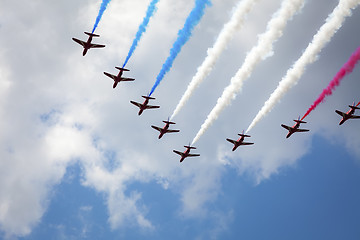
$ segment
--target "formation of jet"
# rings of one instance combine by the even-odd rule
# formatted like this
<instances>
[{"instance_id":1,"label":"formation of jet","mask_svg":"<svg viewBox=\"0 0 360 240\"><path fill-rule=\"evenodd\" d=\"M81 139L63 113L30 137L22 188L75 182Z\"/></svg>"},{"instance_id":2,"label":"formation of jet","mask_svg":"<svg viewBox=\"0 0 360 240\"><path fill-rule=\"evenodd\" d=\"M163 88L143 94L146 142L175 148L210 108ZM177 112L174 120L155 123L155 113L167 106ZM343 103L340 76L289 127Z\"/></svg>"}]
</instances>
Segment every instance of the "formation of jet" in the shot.
<instances>
[{"instance_id":1,"label":"formation of jet","mask_svg":"<svg viewBox=\"0 0 360 240\"><path fill-rule=\"evenodd\" d=\"M168 120L169 121L163 121L165 124L166 125L162 128L152 125L151 127L160 132L158 139L159 137L159 139L166 133L173 133L181 131L179 130L175 130L169 129L171 123L172 124L177 124L173 122L172 122Z\"/></svg>"},{"instance_id":2,"label":"formation of jet","mask_svg":"<svg viewBox=\"0 0 360 240\"><path fill-rule=\"evenodd\" d=\"M226 140L231 143L235 145L234 146L232 150L233 151L234 151L241 145L251 145L255 143L245 142L244 143L245 137L252 137L248 135L243 134L245 133L244 132L243 130L242 134L237 134L241 137L237 140L236 141L228 138Z\"/></svg>"},{"instance_id":3,"label":"formation of jet","mask_svg":"<svg viewBox=\"0 0 360 240\"><path fill-rule=\"evenodd\" d=\"M85 32L83 32L89 36L87 42L85 42L81 40L74 38L72 38L72 40L83 46L84 50L83 51L83 56L85 56L87 52L90 48L101 48L105 47L105 45L95 44L91 43L93 37L100 37L100 35L98 35L91 33Z\"/></svg>"},{"instance_id":4,"label":"formation of jet","mask_svg":"<svg viewBox=\"0 0 360 240\"><path fill-rule=\"evenodd\" d=\"M360 109L359 107L355 106L355 103L352 104L354 105L349 105L350 109L349 111L345 113L338 110L335 110L336 113L343 117L339 124L340 125L341 125L346 121L349 119L351 119L360 118L360 116L358 116L354 115L356 109Z\"/></svg>"},{"instance_id":5,"label":"formation of jet","mask_svg":"<svg viewBox=\"0 0 360 240\"><path fill-rule=\"evenodd\" d=\"M287 126L283 124L281 124L281 126L289 131L286 137L287 138L289 138L293 133L298 132L306 132L310 130L306 129L301 129L299 128L301 123L306 123L305 121L301 121L299 116L299 119L297 120L293 120L297 123L295 124L291 127Z\"/></svg>"},{"instance_id":6,"label":"formation of jet","mask_svg":"<svg viewBox=\"0 0 360 240\"><path fill-rule=\"evenodd\" d=\"M100 37L100 35L95 34L87 32L83 32L89 36L87 42L74 38L71 39L79 44L84 48L83 53L84 57L90 48L102 48L106 45L96 44L92 43L93 37ZM356 109L360 109L360 107L357 107L354 101L353 105L349 105L350 110L345 113L338 110L334 111L342 117L342 118L338 125L341 125L349 119L355 119L360 118L360 116L354 115ZM119 82L124 81L134 81L134 78L126 78L122 76L125 71L129 71L131 70L119 67L114 67L120 71L117 75L113 75L109 73L105 72L104 73L106 76L112 78L114 82L113 87L115 89ZM149 109L153 109L160 108L160 106L155 106L149 105L149 100L154 100L155 98L148 96L141 96L145 99L143 103L139 103L134 101L129 101L133 104L139 108L138 116L142 114L144 110ZM173 133L181 131L179 130L169 129L171 124L176 124L168 119L167 121L162 122L166 124L162 128L152 125L151 127L156 130L160 133L158 137L160 139L167 133ZM289 138L293 133L298 132L306 132L310 130L306 129L299 129L301 123L307 123L301 120L299 116L298 120L294 120L296 123L292 127L282 124L280 125L284 128L288 130L287 138ZM241 134L237 134L240 136L237 140L233 140L228 138L226 140L234 145L231 151L235 151L239 146L244 145L251 145L255 143L249 142L244 142L245 138L251 136L244 134L244 130ZM190 151L197 148L190 146L191 145L183 146L187 149L183 152L175 150L173 152L181 156L180 163L187 157L196 157L201 155L199 154L191 154Z\"/></svg>"},{"instance_id":7,"label":"formation of jet","mask_svg":"<svg viewBox=\"0 0 360 240\"><path fill-rule=\"evenodd\" d=\"M111 74L106 72L104 72L105 75L113 79L114 81L113 88L116 88L117 84L122 81L133 81L136 79L132 78L126 78L122 77L123 72L126 71L131 71L129 70L124 68L116 67L115 68L119 70L119 72L117 76Z\"/></svg>"},{"instance_id":8,"label":"formation of jet","mask_svg":"<svg viewBox=\"0 0 360 240\"><path fill-rule=\"evenodd\" d=\"M173 152L181 156L180 160L180 164L185 158L190 157L196 157L201 155L199 154L190 154L191 149L196 149L196 147L194 147L190 146L190 144L187 146L183 146L187 149L183 152L177 151L178 150L173 150Z\"/></svg>"},{"instance_id":9,"label":"formation of jet","mask_svg":"<svg viewBox=\"0 0 360 240\"><path fill-rule=\"evenodd\" d=\"M160 108L160 106L154 106L148 105L150 99L152 100L156 99L155 98L148 96L141 96L146 99L145 100L142 104L134 101L129 101L140 109L138 115L141 115L142 113L145 109L153 109Z\"/></svg>"}]
</instances>

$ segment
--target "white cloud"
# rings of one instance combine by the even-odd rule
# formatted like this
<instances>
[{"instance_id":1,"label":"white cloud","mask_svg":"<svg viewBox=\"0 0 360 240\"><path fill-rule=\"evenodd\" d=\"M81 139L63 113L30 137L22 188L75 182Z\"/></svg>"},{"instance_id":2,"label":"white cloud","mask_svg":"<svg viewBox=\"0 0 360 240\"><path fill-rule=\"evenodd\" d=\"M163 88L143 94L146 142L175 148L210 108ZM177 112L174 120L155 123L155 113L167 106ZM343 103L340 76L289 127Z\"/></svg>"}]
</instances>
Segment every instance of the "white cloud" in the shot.
<instances>
[{"instance_id":1,"label":"white cloud","mask_svg":"<svg viewBox=\"0 0 360 240\"><path fill-rule=\"evenodd\" d=\"M249 122L284 72L299 55L317 26L301 29L302 37L297 35L305 20L324 21L310 10L317 9L324 18L333 6L325 8L323 3L307 3L302 13L294 19L284 34L284 38L276 44L273 59L261 64L234 104L219 119L198 144L199 158L187 159L180 164L177 156L172 153L172 149L179 149L190 140L232 75L238 68L248 46L250 35L255 39L258 31L248 33L246 27L234 38L234 42L223 55L208 82L204 84L176 120L181 133L173 135L166 135L159 142L156 132L150 128L150 124L159 124L171 113L196 68L205 56L206 49L213 44L214 36L229 18L230 12L236 1L215 1L174 64L173 68L155 94L156 100L162 107L157 111L147 111L139 118L135 108L129 104L129 100L137 100L149 91L175 37L191 6L183 1L160 1L158 11L129 63L131 70L128 75L137 79L134 83L120 84L116 90L111 88L112 82L103 75L103 71L115 71L114 66L122 63L149 1L142 0L135 8L133 1L111 2L97 31L102 36L95 41L106 44L106 48L90 50L86 57L81 57L81 47L71 41L71 37L85 38L82 32L90 29L97 13L99 1L92 1L86 5L81 2L7 1L0 10L1 21L0 42L4 46L0 56L0 147L0 229L8 235L21 236L28 234L39 223L51 200L53 187L61 182L68 166L80 162L83 172L82 184L104 194L108 210L110 227L117 228L129 225L151 230L156 226L148 216L147 203L143 201L141 192L129 188L130 184L136 182L144 183L155 182L177 195L181 204L176 210L182 217L215 217L208 208L208 203L215 202L221 191L221 179L225 168L217 156L226 156L226 162L239 169L239 173L251 172L255 180L260 181L288 166L292 166L311 149L311 135L293 135L289 141L285 141L285 132L278 126L283 122L288 124L310 105L312 100L334 73L328 69L338 69L351 52L351 47L360 41L356 34L347 40L349 49L343 49L341 38L347 38L358 24L358 18L345 23L350 27L339 32L333 43L324 52L329 57L323 58L310 68L303 80L263 122L252 132L255 145L248 148L240 148L234 153L224 149L232 149L224 138L236 136ZM314 123L325 123L326 132L333 128L332 121L338 122L333 112L333 106L340 108L352 102L357 96L358 82L350 80L331 101L324 103L309 119L308 127L316 134L321 128ZM354 135L359 125L353 125L346 130L338 127L329 137L344 136L350 150L356 153L359 145ZM266 9L269 3L261 4L255 13L249 17L248 24L259 30L265 27L264 22L258 24L256 16L266 14L261 20L267 19L278 6L279 1L274 1L274 9ZM224 227L231 215L224 214ZM355 71L351 79L359 77L359 72ZM107 152L113 153L112 159L107 159ZM280 46L288 46L284 51Z\"/></svg>"}]
</instances>

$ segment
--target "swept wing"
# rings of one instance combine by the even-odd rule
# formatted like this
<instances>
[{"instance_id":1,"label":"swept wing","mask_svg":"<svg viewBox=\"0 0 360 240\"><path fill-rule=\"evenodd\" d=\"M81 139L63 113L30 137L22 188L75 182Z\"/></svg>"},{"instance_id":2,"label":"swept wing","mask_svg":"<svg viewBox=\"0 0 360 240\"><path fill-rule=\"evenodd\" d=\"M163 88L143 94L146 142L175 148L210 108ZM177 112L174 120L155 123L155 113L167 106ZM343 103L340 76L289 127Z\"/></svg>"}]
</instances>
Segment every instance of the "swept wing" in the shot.
<instances>
[{"instance_id":1,"label":"swept wing","mask_svg":"<svg viewBox=\"0 0 360 240\"><path fill-rule=\"evenodd\" d=\"M95 44L90 44L90 48L101 48L105 47L105 45Z\"/></svg>"},{"instance_id":2,"label":"swept wing","mask_svg":"<svg viewBox=\"0 0 360 240\"><path fill-rule=\"evenodd\" d=\"M75 38L72 38L72 40L76 42L84 47L85 47L86 42L80 40Z\"/></svg>"}]
</instances>

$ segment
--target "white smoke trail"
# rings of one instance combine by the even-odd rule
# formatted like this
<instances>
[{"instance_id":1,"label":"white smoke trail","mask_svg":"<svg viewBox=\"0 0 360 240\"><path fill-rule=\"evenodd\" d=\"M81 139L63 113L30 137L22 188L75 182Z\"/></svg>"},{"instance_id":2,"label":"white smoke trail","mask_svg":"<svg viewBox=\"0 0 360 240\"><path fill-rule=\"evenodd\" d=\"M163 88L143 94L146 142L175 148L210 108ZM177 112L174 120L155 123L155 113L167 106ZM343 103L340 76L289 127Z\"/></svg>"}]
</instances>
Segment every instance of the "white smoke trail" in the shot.
<instances>
[{"instance_id":1,"label":"white smoke trail","mask_svg":"<svg viewBox=\"0 0 360 240\"><path fill-rule=\"evenodd\" d=\"M250 12L252 8L258 0L243 0L237 4L237 6L229 22L225 24L223 28L217 38L212 48L208 48L208 54L201 66L197 69L197 73L195 75L192 79L185 92L175 109L170 119L174 118L190 98L194 91L200 84L210 73L213 67L230 40L231 40L235 32L241 28L245 19L246 15Z\"/></svg>"},{"instance_id":2,"label":"white smoke trail","mask_svg":"<svg viewBox=\"0 0 360 240\"><path fill-rule=\"evenodd\" d=\"M271 111L275 104L279 102L281 98L290 88L296 84L304 72L307 65L314 62L317 58L318 54L326 44L330 41L332 37L336 32L342 25L346 17L351 15L351 9L355 7L360 4L360 0L340 0L338 5L328 17L325 23L318 31L314 36L312 42L308 46L302 55L295 63L292 68L289 69L286 74L279 83L278 86L265 103L252 122L248 127L247 132L251 130L259 121Z\"/></svg>"},{"instance_id":3,"label":"white smoke trail","mask_svg":"<svg viewBox=\"0 0 360 240\"><path fill-rule=\"evenodd\" d=\"M280 9L275 13L269 23L268 23L266 32L260 35L259 36L257 45L253 47L247 55L243 64L231 81L230 85L225 88L221 97L217 100L217 104L212 110L198 132L193 141L193 145L218 117L224 108L230 104L232 99L236 97L236 93L241 90L244 80L248 78L257 64L272 52L273 44L278 38L282 36L282 32L286 25L288 20L303 6L304 0L284 0L281 5Z\"/></svg>"}]
</instances>

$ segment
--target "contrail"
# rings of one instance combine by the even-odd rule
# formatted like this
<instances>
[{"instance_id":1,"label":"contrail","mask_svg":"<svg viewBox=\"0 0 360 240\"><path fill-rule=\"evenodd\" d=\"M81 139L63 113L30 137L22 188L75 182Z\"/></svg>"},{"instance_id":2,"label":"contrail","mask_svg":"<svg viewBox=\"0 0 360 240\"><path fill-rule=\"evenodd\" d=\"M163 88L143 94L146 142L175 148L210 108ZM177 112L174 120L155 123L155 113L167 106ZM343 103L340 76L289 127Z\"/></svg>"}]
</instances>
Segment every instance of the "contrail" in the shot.
<instances>
[{"instance_id":1,"label":"contrail","mask_svg":"<svg viewBox=\"0 0 360 240\"><path fill-rule=\"evenodd\" d=\"M141 38L143 33L145 32L148 25L150 19L153 15L156 10L157 10L156 5L159 1L160 0L152 0L152 1L148 7L147 11L142 23L141 23L133 41L132 45L130 48L129 52L123 65L123 69L127 63L135 50L137 46L139 41Z\"/></svg>"},{"instance_id":2,"label":"contrail","mask_svg":"<svg viewBox=\"0 0 360 240\"><path fill-rule=\"evenodd\" d=\"M103 0L100 7L99 12L97 17L92 31L93 34L96 29L98 25L98 23L99 23L104 12L105 11L108 4L111 0Z\"/></svg>"},{"instance_id":3,"label":"contrail","mask_svg":"<svg viewBox=\"0 0 360 240\"><path fill-rule=\"evenodd\" d=\"M267 31L259 36L257 45L253 47L246 57L243 64L231 81L230 85L225 88L221 97L217 101L217 103L210 113L192 142L193 145L218 117L222 110L231 103L232 99L236 98L236 93L241 90L243 83L251 74L258 63L272 52L273 44L278 38L282 36L283 32L282 32L286 25L288 20L303 6L304 0L284 0L281 5L280 9L273 15L270 21L267 25Z\"/></svg>"},{"instance_id":4,"label":"contrail","mask_svg":"<svg viewBox=\"0 0 360 240\"><path fill-rule=\"evenodd\" d=\"M170 119L173 119L186 103L189 99L195 90L201 83L210 73L216 62L226 47L229 42L232 38L235 32L241 28L245 19L246 15L250 12L252 8L258 0L243 0L237 4L236 9L228 23L226 23L218 36L212 48L208 48L208 54L201 66L197 69L197 73L195 75L192 79L180 101L176 107Z\"/></svg>"},{"instance_id":5,"label":"contrail","mask_svg":"<svg viewBox=\"0 0 360 240\"><path fill-rule=\"evenodd\" d=\"M304 72L307 65L314 62L317 58L318 54L326 44L330 41L332 37L336 32L342 25L346 17L351 15L351 9L356 7L360 2L359 0L340 0L338 5L328 17L325 23L318 31L314 36L311 42L305 50L302 55L288 71L283 79L279 82L278 86L265 103L252 122L248 128L247 132L251 130L259 121L271 111L275 104L279 102L281 98L290 88L296 84Z\"/></svg>"},{"instance_id":6,"label":"contrail","mask_svg":"<svg viewBox=\"0 0 360 240\"><path fill-rule=\"evenodd\" d=\"M192 10L185 23L182 29L178 33L178 37L171 48L169 57L168 57L163 65L161 70L156 79L156 81L150 92L150 97L162 80L164 76L170 69L175 59L185 43L187 42L192 34L192 31L199 22L204 14L206 6L211 4L210 0L195 0L195 6Z\"/></svg>"},{"instance_id":7,"label":"contrail","mask_svg":"<svg viewBox=\"0 0 360 240\"><path fill-rule=\"evenodd\" d=\"M315 101L302 118L301 120L302 120L312 111L322 102L323 102L326 96L331 95L333 90L338 86L343 78L348 74L352 72L355 66L358 62L360 59L360 46L351 56L349 59L343 66L330 83L322 92L319 97Z\"/></svg>"}]
</instances>

